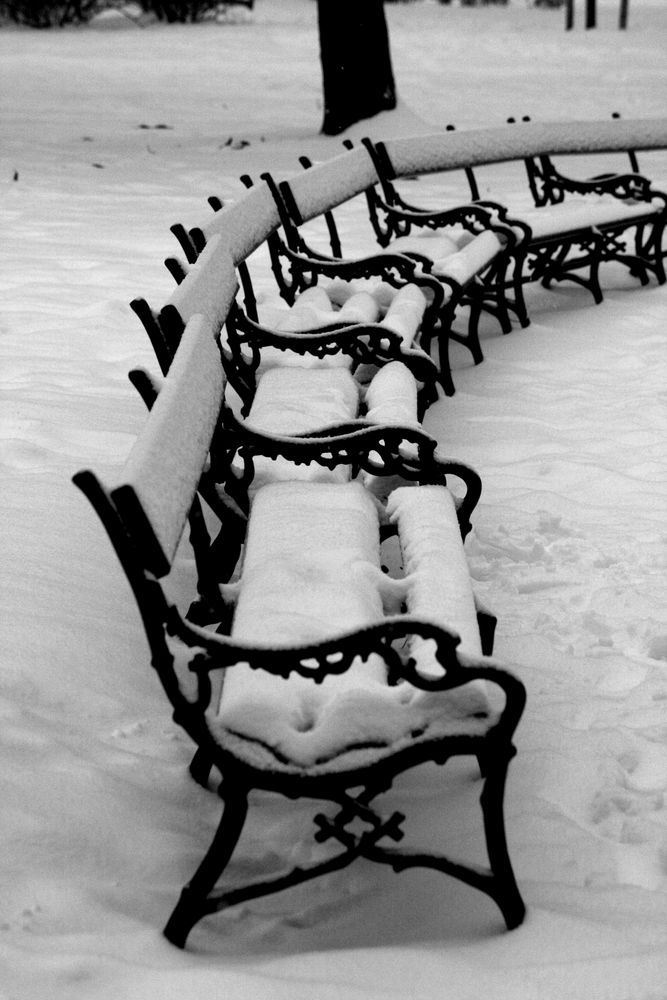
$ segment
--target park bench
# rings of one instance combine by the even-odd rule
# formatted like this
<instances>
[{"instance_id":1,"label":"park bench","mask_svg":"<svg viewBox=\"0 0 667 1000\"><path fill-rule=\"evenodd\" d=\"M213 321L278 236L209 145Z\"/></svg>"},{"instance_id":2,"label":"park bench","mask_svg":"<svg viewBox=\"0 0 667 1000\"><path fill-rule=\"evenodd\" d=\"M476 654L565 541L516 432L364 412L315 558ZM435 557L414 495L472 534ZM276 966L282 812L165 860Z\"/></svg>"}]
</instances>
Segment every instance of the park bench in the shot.
<instances>
[{"instance_id":1,"label":"park bench","mask_svg":"<svg viewBox=\"0 0 667 1000\"><path fill-rule=\"evenodd\" d=\"M667 215L667 197L652 187L649 179L637 174L605 175L585 180L572 179L557 171L548 152L533 153L534 137L540 135L540 127L526 120L512 126L516 149L525 165L535 208L520 210L480 198L474 167L513 158L505 153L493 155L481 150L464 164L475 203L496 214L505 224L518 227L522 237L511 251L514 263L508 288L513 297L513 307L524 326L529 321L522 289L526 283L540 280L546 287L554 281L570 280L588 289L599 304L603 297L599 276L600 265L610 262L622 263L645 285L651 272L660 284L665 282L662 242ZM410 204L402 198L393 182L405 172L414 155L406 150L405 139L376 143L367 138L362 141L375 163L383 194L369 198L369 208L376 218L376 226L390 238L392 233L416 227L437 229L448 214ZM428 172L435 172L458 160L447 146L466 134L449 132L428 141ZM613 145L609 137L612 133L603 132L602 148ZM568 152L568 144L563 137L554 144ZM550 127L558 137L558 127Z\"/></svg>"},{"instance_id":2,"label":"park bench","mask_svg":"<svg viewBox=\"0 0 667 1000\"><path fill-rule=\"evenodd\" d=\"M525 910L511 867L504 828L504 784L525 699L524 686L492 657L495 619L475 601L463 547L482 484L471 467L446 457L420 426L416 376L407 365L408 350L383 362L363 389L354 364L320 368L278 364L279 357L300 353L291 338L337 334L325 325L312 335L306 315L321 291L308 293L275 335L283 340L249 348L244 360L275 347L270 364L250 364L252 393L234 410L228 397L223 330L236 307L239 280L246 317L260 327L248 260L266 247L273 268L293 264L291 301L328 275L348 282L355 269L313 255L304 269L296 252L278 246L281 214L267 183L216 213L209 229L184 232L189 270L171 262L179 285L159 314L139 303L163 373L159 379L139 370L130 374L151 412L112 488L87 469L73 477L99 515L130 583L149 643L151 659L177 722L194 742L191 774L203 787L214 788L225 805L212 842L164 928L169 941L183 947L196 922L227 907L288 888L366 857L400 871L419 866L447 873L486 893L498 904L508 929L521 923ZM384 813L381 797L401 772L425 762L444 763L457 756L473 756L479 765L487 864L395 845L403 836L401 812ZM226 885L227 869L243 829L253 788L327 803L313 816L315 841L336 845L323 859L241 885ZM662 148L667 122L635 123L621 133L533 128L521 135L493 132L455 136L444 169L527 156L621 148ZM400 148L399 175L443 168L442 137L421 137ZM351 154L351 180L320 192L320 214L367 189L370 158L364 148ZM366 273L401 288L434 281L406 254L390 254ZM330 385L339 380L343 409L324 416L315 391L318 371ZM258 456L292 464L286 477L258 475ZM317 165L303 174L312 193L333 175ZM333 475L300 478L297 469L312 462ZM298 392L303 406L296 423L288 405ZM350 303L370 321L368 297ZM371 341L371 321L359 342Z\"/></svg>"},{"instance_id":3,"label":"park bench","mask_svg":"<svg viewBox=\"0 0 667 1000\"><path fill-rule=\"evenodd\" d=\"M203 314L191 316L146 421L115 486L108 490L90 470L74 478L100 515L132 587L147 634L153 664L172 705L175 720L195 741L192 775L205 784L214 770L223 776L217 791L224 803L221 822L201 865L185 889L164 931L169 940L182 947L197 920L233 904L285 888L366 857L400 871L418 865L449 873L487 893L499 906L509 928L521 922L524 912L507 853L502 808L506 768L513 754L512 735L523 708L525 693L518 679L490 659L494 620L475 605L462 549L471 509L479 494L479 478L466 465L441 459L424 470L406 469L415 484L395 490L384 507L358 482L278 482L257 489L246 525L224 505L208 506L212 486L224 486L224 423L220 421L225 385L214 326ZM384 816L374 801L403 770L429 760L441 763L459 754L472 755L480 763L483 785L481 800L489 858L488 867L383 844L401 839L401 813ZM333 840L341 849L322 862L243 886L216 888L243 828L251 788L325 801L330 806L314 816L316 840ZM405 572L394 580L381 571L380 548L397 529ZM197 574L192 593L178 590L172 578L183 546L193 551ZM369 469L375 476L394 474L401 463L400 452L385 469L374 438L370 440ZM241 573L230 571L242 546ZM189 543L182 538L189 521Z\"/></svg>"},{"instance_id":4,"label":"park bench","mask_svg":"<svg viewBox=\"0 0 667 1000\"><path fill-rule=\"evenodd\" d=\"M455 392L449 364L448 340L456 340L468 347L476 364L484 360L477 331L481 310L492 311L506 333L511 327L505 290L506 245L517 241L517 229L498 224L486 210L468 204L451 215L451 236L398 239L387 248L375 240L362 257L342 256L340 237L330 207L332 199L337 205L377 183L374 166L361 148L329 164L320 164L309 173L318 180L314 187L303 174L277 185L269 173L262 175L263 183L254 185L249 177L242 178L260 212L279 214L267 242L273 271L281 296L289 303L294 303L297 296L315 284L343 280L365 289L381 281L396 286L407 281L420 285L429 299L420 334L420 344L427 352L437 338L440 381L446 394ZM190 264L194 262L212 234L222 234L229 225L231 242L236 241L234 206L225 206L218 197L210 197L209 202L219 215L215 222L188 230L181 224L171 226ZM326 254L311 247L299 231L302 223L321 216L327 224L331 254ZM239 275L244 291L246 311L250 319L257 319L256 300L245 262L239 264ZM457 331L452 324L461 305L470 307L465 331ZM173 258L166 263L178 281L186 271ZM330 176L320 177L322 169L330 171ZM266 204L267 194L272 198L272 206Z\"/></svg>"},{"instance_id":5,"label":"park bench","mask_svg":"<svg viewBox=\"0 0 667 1000\"><path fill-rule=\"evenodd\" d=\"M378 216L371 216L375 254L380 247L389 256L402 255L420 264L424 273L435 278L442 288L435 331L442 383L448 395L454 391L449 362L449 340L458 341L468 348L476 365L484 359L479 339L479 321L482 310L493 313L505 333L511 329L506 292L507 284L506 269L510 260L510 249L522 238L518 228L507 226L484 208L469 203L449 210L437 233L427 229L415 235L404 229L393 232L386 240L375 223ZM363 148L353 150L276 184L269 173L261 177L269 185L280 211L285 242L275 248L279 259L284 258L289 268L288 276L283 278L283 294L287 294L294 285L335 261L345 262L352 268L360 262L342 251L340 234L324 193L341 184L340 175L348 176L348 196L352 197L360 189L370 198L378 179L372 162L362 158L352 169L351 159L363 157ZM302 229L306 223L321 216L327 220L330 255L314 249L303 235ZM463 306L469 310L464 330L454 325ZM363 271L352 273L352 277L364 277Z\"/></svg>"},{"instance_id":6,"label":"park bench","mask_svg":"<svg viewBox=\"0 0 667 1000\"><path fill-rule=\"evenodd\" d=\"M444 378L428 353L442 295L439 281L421 273L420 264L403 255L375 255L364 262L364 275L374 279L372 291L355 291L351 279L359 272L344 262L333 262L317 271L326 275L327 283L315 288L313 282L304 280L298 292L291 288L282 310L273 307L262 324L246 258L263 242L258 233L266 240L274 273L282 275L280 257L282 242L276 234L280 219L267 186L253 187L240 205L248 211L249 224L244 228L236 205L226 206L206 230L171 226L185 253L189 268L173 257L165 262L179 285L167 304L156 314L141 297L131 302L149 335L163 371L167 369L185 320L201 303L210 299L215 310L216 268L232 259L243 291L243 304L237 301L226 317L226 356L232 368L227 374L234 385L248 366L266 365L270 356L280 355L280 364L287 364L287 353L322 357L343 352L355 368L366 363L369 355L377 366L387 360L401 360L409 366L422 386L421 399L428 404L436 397L438 383L451 393L451 379ZM217 315L214 321L222 325L225 320Z\"/></svg>"}]
</instances>

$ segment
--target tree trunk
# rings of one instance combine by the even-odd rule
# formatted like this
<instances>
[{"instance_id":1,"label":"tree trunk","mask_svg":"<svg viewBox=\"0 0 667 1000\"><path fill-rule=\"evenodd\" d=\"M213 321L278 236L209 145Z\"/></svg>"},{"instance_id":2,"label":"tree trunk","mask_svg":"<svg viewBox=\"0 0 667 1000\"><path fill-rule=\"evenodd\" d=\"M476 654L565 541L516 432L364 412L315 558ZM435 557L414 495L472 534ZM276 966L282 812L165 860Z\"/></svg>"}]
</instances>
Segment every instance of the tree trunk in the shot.
<instances>
[{"instance_id":1,"label":"tree trunk","mask_svg":"<svg viewBox=\"0 0 667 1000\"><path fill-rule=\"evenodd\" d=\"M327 135L337 135L355 122L396 107L396 95L383 0L318 0L318 17L323 84L324 114L322 132Z\"/></svg>"},{"instance_id":2,"label":"tree trunk","mask_svg":"<svg viewBox=\"0 0 667 1000\"><path fill-rule=\"evenodd\" d=\"M621 0L620 4L619 15L619 29L624 30L627 28L628 16L628 12L629 0Z\"/></svg>"},{"instance_id":3,"label":"tree trunk","mask_svg":"<svg viewBox=\"0 0 667 1000\"><path fill-rule=\"evenodd\" d=\"M574 0L565 0L566 15L565 22L565 30L572 30L574 26L575 15L574 6Z\"/></svg>"},{"instance_id":4,"label":"tree trunk","mask_svg":"<svg viewBox=\"0 0 667 1000\"><path fill-rule=\"evenodd\" d=\"M597 17L596 0L586 0L586 16L585 25L586 29L595 28L597 23Z\"/></svg>"}]
</instances>

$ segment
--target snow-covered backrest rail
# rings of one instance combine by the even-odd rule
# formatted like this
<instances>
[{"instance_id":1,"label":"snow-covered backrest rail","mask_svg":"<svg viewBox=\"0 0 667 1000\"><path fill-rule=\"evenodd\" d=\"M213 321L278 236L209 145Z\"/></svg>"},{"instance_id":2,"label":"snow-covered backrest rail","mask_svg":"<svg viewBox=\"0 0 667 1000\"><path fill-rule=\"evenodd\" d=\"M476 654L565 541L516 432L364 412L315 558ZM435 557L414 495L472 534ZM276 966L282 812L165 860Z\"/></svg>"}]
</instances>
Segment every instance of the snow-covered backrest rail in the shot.
<instances>
[{"instance_id":1,"label":"snow-covered backrest rail","mask_svg":"<svg viewBox=\"0 0 667 1000\"><path fill-rule=\"evenodd\" d=\"M218 344L212 327L204 316L195 315L188 322L172 365L146 422L131 451L120 477L120 482L110 495L124 520L135 525L143 548L145 565L160 577L168 573L211 445L211 440L220 416L225 385Z\"/></svg>"},{"instance_id":2,"label":"snow-covered backrest rail","mask_svg":"<svg viewBox=\"0 0 667 1000\"><path fill-rule=\"evenodd\" d=\"M427 134L386 140L382 143L397 177L418 173L429 173L522 159L533 156L545 155L588 154L624 151L630 148L639 150L662 149L667 148L667 118L653 119L555 122L549 123L523 122L496 128Z\"/></svg>"},{"instance_id":3,"label":"snow-covered backrest rail","mask_svg":"<svg viewBox=\"0 0 667 1000\"><path fill-rule=\"evenodd\" d=\"M377 181L377 176L372 160L365 148L359 147L316 165L288 179L294 206L299 214L299 223L306 223L363 192Z\"/></svg>"},{"instance_id":4,"label":"snow-covered backrest rail","mask_svg":"<svg viewBox=\"0 0 667 1000\"><path fill-rule=\"evenodd\" d=\"M238 265L244 261L265 242L268 236L280 227L280 218L276 203L267 185L262 183L252 187L239 199L226 205L201 227L206 241L217 235L222 238L234 264Z\"/></svg>"},{"instance_id":5,"label":"snow-covered backrest rail","mask_svg":"<svg viewBox=\"0 0 667 1000\"><path fill-rule=\"evenodd\" d=\"M163 324L173 322L185 324L195 315L200 314L204 315L212 329L219 334L238 289L238 283L232 258L223 237L218 234L210 239L182 282L178 285L160 312L160 318Z\"/></svg>"}]
</instances>

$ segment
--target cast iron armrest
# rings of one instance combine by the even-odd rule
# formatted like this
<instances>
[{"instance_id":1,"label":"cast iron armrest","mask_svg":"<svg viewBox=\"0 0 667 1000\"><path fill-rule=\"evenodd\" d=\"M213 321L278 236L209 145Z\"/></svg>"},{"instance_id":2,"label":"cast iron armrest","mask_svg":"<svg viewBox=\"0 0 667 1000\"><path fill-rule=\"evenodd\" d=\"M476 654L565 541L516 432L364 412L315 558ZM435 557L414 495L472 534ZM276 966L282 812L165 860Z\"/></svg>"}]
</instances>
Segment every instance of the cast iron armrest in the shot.
<instances>
[{"instance_id":1,"label":"cast iron armrest","mask_svg":"<svg viewBox=\"0 0 667 1000\"><path fill-rule=\"evenodd\" d=\"M506 701L495 728L497 732L510 736L520 720L526 701L525 687L519 679L490 657L459 659L456 649L460 641L458 635L425 620L408 615L390 616L377 624L342 634L317 643L269 646L235 642L231 637L210 631L182 619L174 610L174 616L169 625L170 634L194 651L187 668L197 676L197 699L192 709L207 710L212 692L210 675L241 663L286 679L293 673L308 678L319 684L330 676L344 674L356 658L368 659L373 653L384 657L392 677L399 677L426 693L451 690L477 680L493 683L502 689ZM435 641L436 657L443 668L442 677L425 677L418 672L412 659L404 662L396 650L396 642L412 636Z\"/></svg>"},{"instance_id":2,"label":"cast iron armrest","mask_svg":"<svg viewBox=\"0 0 667 1000\"><path fill-rule=\"evenodd\" d=\"M620 199L650 202L653 197L661 198L667 202L667 196L661 192L652 188L650 179L641 174L634 173L610 174L583 180L579 180L563 174L550 164L548 179L549 186L571 194L595 194L599 195L608 194Z\"/></svg>"},{"instance_id":3,"label":"cast iron armrest","mask_svg":"<svg viewBox=\"0 0 667 1000\"><path fill-rule=\"evenodd\" d=\"M298 435L276 435L254 430L225 407L223 414L223 425L229 442L220 462L211 467L211 478L235 498L240 489L245 493L254 476L253 457L260 456L283 459L299 464L315 461L331 469L342 464L350 465L356 473L362 471L374 476L399 476L409 482L447 486L452 476L464 485L465 493L454 497L462 539L466 537L471 527L470 519L481 495L481 478L471 466L441 453L435 439L418 427L394 425L372 424L362 418ZM243 450L244 471L235 472L232 467L233 455Z\"/></svg>"},{"instance_id":4,"label":"cast iron armrest","mask_svg":"<svg viewBox=\"0 0 667 1000\"><path fill-rule=\"evenodd\" d=\"M297 332L277 330L265 327L248 317L234 304L228 316L226 345L222 345L222 360L228 377L242 395L245 405L249 405L251 387L246 376L254 374L260 365L262 348L270 347L321 358L340 353L349 355L355 367L365 364L383 364L393 360L402 361L412 372L416 380L422 383L427 404L437 398L435 385L438 380L437 367L425 350L418 346L405 347L399 334L381 323L333 323L326 327ZM437 315L432 302L425 310L417 343L423 337L427 345L430 341L433 333L432 327ZM432 289L436 306L443 300L443 290L440 281L425 275L420 284ZM239 390L235 383L239 378L243 381Z\"/></svg>"},{"instance_id":5,"label":"cast iron armrest","mask_svg":"<svg viewBox=\"0 0 667 1000\"><path fill-rule=\"evenodd\" d=\"M431 228L441 228L461 226L470 231L477 232L490 227L496 220L503 222L506 210L503 206L490 201L470 203L440 210L428 209L421 207L403 205L399 207L388 203L377 197L377 206L388 215L400 222L410 223L417 226L427 225Z\"/></svg>"},{"instance_id":6,"label":"cast iron armrest","mask_svg":"<svg viewBox=\"0 0 667 1000\"><path fill-rule=\"evenodd\" d=\"M426 288L432 297L427 310L428 315L437 314L443 302L443 291L438 280L423 272L420 262L403 253L384 252L354 259L334 258L293 251L282 243L279 252L292 266L301 271L332 278L338 277L344 280L352 280L359 278L380 277L398 289L407 283L414 283L422 289Z\"/></svg>"},{"instance_id":7,"label":"cast iron armrest","mask_svg":"<svg viewBox=\"0 0 667 1000\"><path fill-rule=\"evenodd\" d=\"M476 235L484 231L491 231L502 237L510 249L530 238L530 228L517 219L508 215L508 208L490 199L440 211L423 209L404 210L395 208L379 200L378 205L386 215L388 222L387 231L407 235L411 227L437 230L442 228L459 226ZM423 260L422 256L416 251L408 256Z\"/></svg>"}]
</instances>

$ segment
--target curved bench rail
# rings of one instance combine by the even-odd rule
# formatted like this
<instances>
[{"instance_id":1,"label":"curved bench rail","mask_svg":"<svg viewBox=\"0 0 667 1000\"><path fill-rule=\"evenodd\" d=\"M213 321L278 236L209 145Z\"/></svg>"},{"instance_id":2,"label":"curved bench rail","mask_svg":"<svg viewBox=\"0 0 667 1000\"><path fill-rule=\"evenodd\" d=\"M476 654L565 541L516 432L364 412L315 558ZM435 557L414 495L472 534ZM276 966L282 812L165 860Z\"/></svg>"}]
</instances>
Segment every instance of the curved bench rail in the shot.
<instances>
[{"instance_id":1,"label":"curved bench rail","mask_svg":"<svg viewBox=\"0 0 667 1000\"><path fill-rule=\"evenodd\" d=\"M473 166L520 160L530 156L607 153L625 151L629 148L647 150L667 148L667 118L652 119L554 122L550 123L522 122L489 129L435 133L386 140L384 143L398 176L445 171Z\"/></svg>"}]
</instances>

